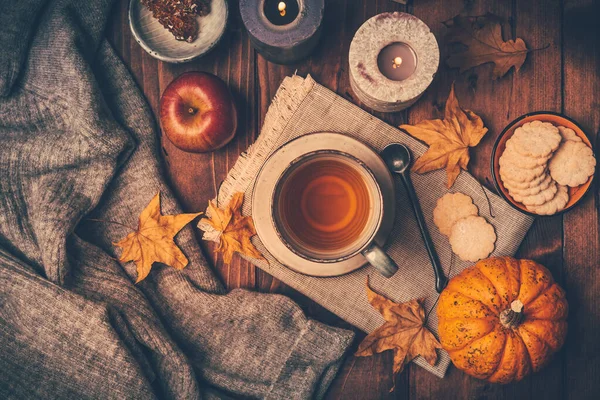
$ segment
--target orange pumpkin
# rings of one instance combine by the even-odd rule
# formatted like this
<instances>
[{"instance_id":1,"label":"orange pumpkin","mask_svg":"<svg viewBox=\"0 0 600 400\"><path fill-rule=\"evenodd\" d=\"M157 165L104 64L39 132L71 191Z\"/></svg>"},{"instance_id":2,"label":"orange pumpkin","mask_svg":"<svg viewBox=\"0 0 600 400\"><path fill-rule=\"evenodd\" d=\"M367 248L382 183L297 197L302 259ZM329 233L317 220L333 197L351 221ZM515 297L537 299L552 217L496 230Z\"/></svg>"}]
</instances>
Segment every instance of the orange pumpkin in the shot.
<instances>
[{"instance_id":1,"label":"orange pumpkin","mask_svg":"<svg viewBox=\"0 0 600 400\"><path fill-rule=\"evenodd\" d=\"M504 383L521 380L525 376L542 368L563 344L566 336L568 308L564 290L554 282L552 275L545 267L531 260L519 260L509 257L498 257L482 260L463 271L451 280L439 299L438 309L440 342L456 367L475 377L493 382Z\"/></svg>"}]
</instances>

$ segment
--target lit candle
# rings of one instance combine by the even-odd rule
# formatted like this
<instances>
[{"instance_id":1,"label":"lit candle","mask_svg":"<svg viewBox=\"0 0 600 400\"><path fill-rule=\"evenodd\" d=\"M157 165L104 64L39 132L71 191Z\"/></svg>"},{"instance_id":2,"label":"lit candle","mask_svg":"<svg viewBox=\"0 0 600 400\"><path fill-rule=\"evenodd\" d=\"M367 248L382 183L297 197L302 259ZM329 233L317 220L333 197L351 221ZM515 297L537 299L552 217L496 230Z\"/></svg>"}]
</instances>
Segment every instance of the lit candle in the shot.
<instances>
[{"instance_id":1,"label":"lit candle","mask_svg":"<svg viewBox=\"0 0 600 400\"><path fill-rule=\"evenodd\" d=\"M280 26L290 24L296 19L299 14L299 5L297 0L287 0L283 1L279 0L265 0L264 3L263 10L266 17L273 25Z\"/></svg>"},{"instance_id":2,"label":"lit candle","mask_svg":"<svg viewBox=\"0 0 600 400\"><path fill-rule=\"evenodd\" d=\"M386 78L396 81L402 81L407 79L413 75L417 67L417 60L415 52L408 44L400 42L396 42L388 45L382 49L378 56L378 60L377 61L379 69Z\"/></svg>"},{"instance_id":3,"label":"lit candle","mask_svg":"<svg viewBox=\"0 0 600 400\"><path fill-rule=\"evenodd\" d=\"M436 39L426 24L415 16L405 13L395 12L379 14L366 21L357 31L351 43L349 55L350 85L358 100L371 109L382 112L394 112L402 110L414 104L431 83L439 65L439 49Z\"/></svg>"},{"instance_id":4,"label":"lit candle","mask_svg":"<svg viewBox=\"0 0 600 400\"><path fill-rule=\"evenodd\" d=\"M244 26L248 32L253 46L266 60L279 64L290 64L298 61L309 55L319 41L324 9L324 0L239 0L240 13Z\"/></svg>"}]
</instances>

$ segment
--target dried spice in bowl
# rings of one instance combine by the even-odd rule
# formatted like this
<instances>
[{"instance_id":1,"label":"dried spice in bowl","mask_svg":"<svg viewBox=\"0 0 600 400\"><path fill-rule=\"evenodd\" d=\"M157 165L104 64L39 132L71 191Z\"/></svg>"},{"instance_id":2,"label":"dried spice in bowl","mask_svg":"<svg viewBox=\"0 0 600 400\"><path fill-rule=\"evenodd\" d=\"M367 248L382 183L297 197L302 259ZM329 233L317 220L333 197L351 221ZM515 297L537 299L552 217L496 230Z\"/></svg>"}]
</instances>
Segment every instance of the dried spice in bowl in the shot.
<instances>
[{"instance_id":1,"label":"dried spice in bowl","mask_svg":"<svg viewBox=\"0 0 600 400\"><path fill-rule=\"evenodd\" d=\"M209 14L211 10L211 0L141 0L142 4L146 6L152 13L154 18L158 19L161 24L172 33L177 40L185 41L191 43L197 38L199 31L199 27L195 16L204 16Z\"/></svg>"}]
</instances>

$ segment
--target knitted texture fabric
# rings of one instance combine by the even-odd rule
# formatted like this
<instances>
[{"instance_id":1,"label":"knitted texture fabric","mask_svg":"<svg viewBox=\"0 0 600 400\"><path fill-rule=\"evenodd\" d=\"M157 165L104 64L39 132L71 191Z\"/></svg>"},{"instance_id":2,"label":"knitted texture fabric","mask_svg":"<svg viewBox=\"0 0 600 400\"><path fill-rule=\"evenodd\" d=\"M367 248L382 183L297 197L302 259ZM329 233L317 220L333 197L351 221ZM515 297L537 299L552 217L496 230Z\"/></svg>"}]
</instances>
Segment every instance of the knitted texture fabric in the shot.
<instances>
[{"instance_id":1,"label":"knitted texture fabric","mask_svg":"<svg viewBox=\"0 0 600 400\"><path fill-rule=\"evenodd\" d=\"M354 334L307 319L296 304L282 296L235 290L227 294L203 258L189 226L176 239L191 263L182 271L157 263L146 280L135 286L135 265L118 263L112 243L127 235L137 224L138 216L156 193L161 192L163 214L180 213L176 201L163 180L158 155L157 130L150 111L130 75L103 36L112 1L42 0L4 1L0 18L0 269L0 398L213 398L217 397L298 398L322 397L337 371ZM124 225L90 220L116 221Z\"/></svg>"}]
</instances>

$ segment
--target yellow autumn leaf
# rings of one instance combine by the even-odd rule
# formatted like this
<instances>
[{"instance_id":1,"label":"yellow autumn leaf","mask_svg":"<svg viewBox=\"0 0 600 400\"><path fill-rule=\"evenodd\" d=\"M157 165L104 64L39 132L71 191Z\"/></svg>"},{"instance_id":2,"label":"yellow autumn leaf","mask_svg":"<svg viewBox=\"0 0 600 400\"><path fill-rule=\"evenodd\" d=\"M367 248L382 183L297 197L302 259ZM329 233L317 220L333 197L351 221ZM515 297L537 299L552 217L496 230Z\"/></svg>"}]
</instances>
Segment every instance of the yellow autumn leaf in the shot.
<instances>
[{"instance_id":1,"label":"yellow autumn leaf","mask_svg":"<svg viewBox=\"0 0 600 400\"><path fill-rule=\"evenodd\" d=\"M220 232L218 245L216 251L223 254L223 262L230 265L234 252L240 253L256 259L265 259L262 255L251 242L250 238L256 234L254 223L250 216L242 216L241 209L243 203L244 193L239 192L234 194L228 205L222 209L217 207L214 201L209 202L207 213L210 217L201 219L199 226L209 226Z\"/></svg>"},{"instance_id":2,"label":"yellow autumn leaf","mask_svg":"<svg viewBox=\"0 0 600 400\"><path fill-rule=\"evenodd\" d=\"M451 188L459 174L461 169L466 170L470 158L468 149L477 145L488 130L484 125L482 119L470 110L464 110L460 107L454 92L454 83L451 89L445 108L444 120L437 119L422 121L415 125L403 124L399 127L414 137L428 144L429 148L414 164L412 170L418 173L424 173L439 169L445 168L447 172L447 187Z\"/></svg>"},{"instance_id":3,"label":"yellow autumn leaf","mask_svg":"<svg viewBox=\"0 0 600 400\"><path fill-rule=\"evenodd\" d=\"M368 300L375 309L382 314L386 322L380 327L368 335L360 344L354 356L369 356L389 350L394 351L393 370L394 375L399 374L410 361L420 355L432 366L436 364L438 357L436 349L442 348L440 343L425 325L425 314L422 304L422 300L413 300L403 303L396 303L373 291L367 282L366 288Z\"/></svg>"},{"instance_id":4,"label":"yellow autumn leaf","mask_svg":"<svg viewBox=\"0 0 600 400\"><path fill-rule=\"evenodd\" d=\"M183 214L163 216L160 209L160 193L158 193L140 214L137 231L131 233L119 241L112 244L123 249L119 261L124 262L134 261L137 269L137 283L144 279L149 273L154 262L159 262L173 267L177 269L183 269L189 263L187 258L173 240L176 234L185 226L202 213Z\"/></svg>"}]
</instances>

